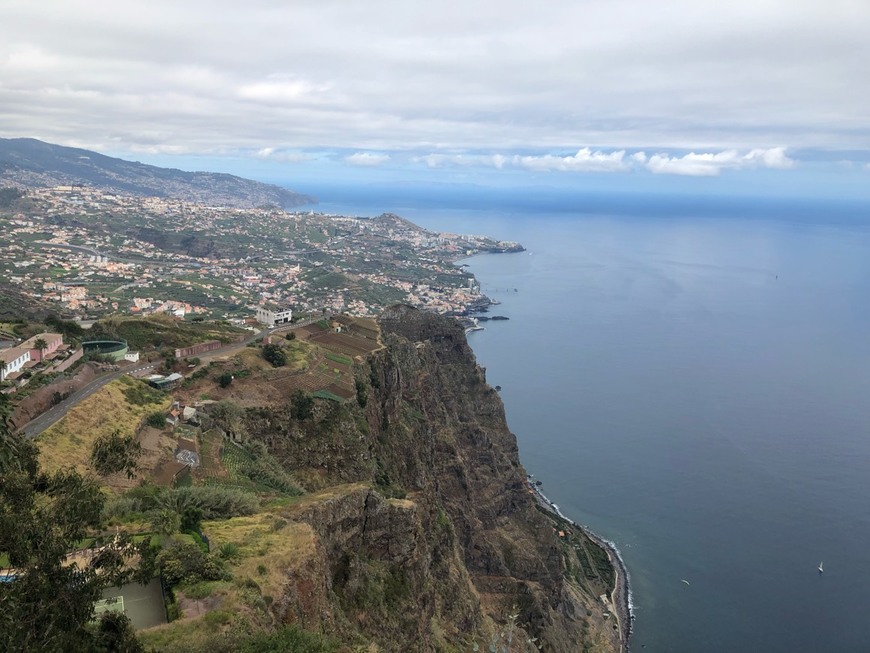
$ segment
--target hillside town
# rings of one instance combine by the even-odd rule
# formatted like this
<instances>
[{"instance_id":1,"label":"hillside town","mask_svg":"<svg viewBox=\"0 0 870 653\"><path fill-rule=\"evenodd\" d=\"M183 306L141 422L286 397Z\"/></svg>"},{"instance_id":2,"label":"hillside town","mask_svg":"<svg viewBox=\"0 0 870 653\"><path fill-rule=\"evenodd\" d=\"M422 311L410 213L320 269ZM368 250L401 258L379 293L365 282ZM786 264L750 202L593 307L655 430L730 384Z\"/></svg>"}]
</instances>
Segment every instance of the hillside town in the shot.
<instances>
[{"instance_id":1,"label":"hillside town","mask_svg":"<svg viewBox=\"0 0 870 653\"><path fill-rule=\"evenodd\" d=\"M167 314L177 318L243 320L254 316L258 307L273 311L290 308L300 314L323 311L373 315L387 305L401 302L436 312L459 315L485 301L473 276L454 264L461 258L483 252L521 251L521 245L485 237L431 232L390 213L373 218L286 211L271 207L248 209L217 207L158 197L133 197L82 186L29 189L0 211L0 230L5 236L0 275L21 294L56 306L57 314L82 319L119 315Z\"/></svg>"}]
</instances>

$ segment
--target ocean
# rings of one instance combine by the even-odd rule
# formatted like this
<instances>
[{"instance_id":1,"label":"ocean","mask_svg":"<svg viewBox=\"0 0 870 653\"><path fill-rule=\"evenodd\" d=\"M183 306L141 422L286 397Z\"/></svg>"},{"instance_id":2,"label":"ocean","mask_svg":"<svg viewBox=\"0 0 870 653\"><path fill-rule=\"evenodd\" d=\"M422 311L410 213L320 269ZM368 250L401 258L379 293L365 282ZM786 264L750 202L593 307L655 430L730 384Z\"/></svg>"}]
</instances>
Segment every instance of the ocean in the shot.
<instances>
[{"instance_id":1,"label":"ocean","mask_svg":"<svg viewBox=\"0 0 870 653\"><path fill-rule=\"evenodd\" d=\"M859 208L846 215L797 202L752 204L693 212L690 203L673 212L654 199L622 208L614 215L570 209L442 208L431 198L404 206L325 204L323 209L371 216L388 209L431 229L485 234L523 243L528 252L477 256L466 261L488 295L500 302L489 314L509 316L509 321L491 321L468 338L490 384L501 386L509 425L518 438L522 462L564 514L617 544L630 573L635 618L631 651L720 652L870 651L870 378L870 212Z\"/></svg>"}]
</instances>

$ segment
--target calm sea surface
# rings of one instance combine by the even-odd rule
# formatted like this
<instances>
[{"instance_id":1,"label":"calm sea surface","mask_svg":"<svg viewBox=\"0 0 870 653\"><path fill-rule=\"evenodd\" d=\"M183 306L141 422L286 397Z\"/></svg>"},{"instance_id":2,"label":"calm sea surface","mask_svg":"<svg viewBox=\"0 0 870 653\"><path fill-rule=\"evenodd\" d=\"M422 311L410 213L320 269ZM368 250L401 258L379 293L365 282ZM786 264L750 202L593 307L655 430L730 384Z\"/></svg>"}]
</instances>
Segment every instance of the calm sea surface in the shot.
<instances>
[{"instance_id":1,"label":"calm sea surface","mask_svg":"<svg viewBox=\"0 0 870 653\"><path fill-rule=\"evenodd\" d=\"M618 544L630 572L636 618L632 651L725 652L870 651L870 226L856 222L835 225L813 220L624 216L409 210L402 215L433 229L486 234L523 242L528 253L478 256L467 261L487 294L501 302L490 314L508 316L510 321L492 322L468 337L491 385L501 385L508 420L519 441L522 461L564 513Z\"/></svg>"}]
</instances>

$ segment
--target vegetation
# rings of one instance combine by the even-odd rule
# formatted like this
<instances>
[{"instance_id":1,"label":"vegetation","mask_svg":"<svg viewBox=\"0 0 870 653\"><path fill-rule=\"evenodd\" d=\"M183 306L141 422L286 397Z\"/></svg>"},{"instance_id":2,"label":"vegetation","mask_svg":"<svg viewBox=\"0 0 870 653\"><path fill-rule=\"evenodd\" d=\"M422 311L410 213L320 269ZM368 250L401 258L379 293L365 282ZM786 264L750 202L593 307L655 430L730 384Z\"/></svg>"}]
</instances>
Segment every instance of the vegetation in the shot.
<instances>
[{"instance_id":1,"label":"vegetation","mask_svg":"<svg viewBox=\"0 0 870 653\"><path fill-rule=\"evenodd\" d=\"M157 557L157 565L166 583L171 586L177 585L182 582L195 583L203 581L226 580L230 577L219 558L203 551L197 544L188 542L176 542L167 548L162 550Z\"/></svg>"},{"instance_id":2,"label":"vegetation","mask_svg":"<svg viewBox=\"0 0 870 653\"><path fill-rule=\"evenodd\" d=\"M226 388L232 383L234 379L234 375L230 372L223 372L217 379L218 383L221 388Z\"/></svg>"},{"instance_id":3,"label":"vegetation","mask_svg":"<svg viewBox=\"0 0 870 653\"><path fill-rule=\"evenodd\" d=\"M123 393L128 402L137 406L160 403L167 398L167 394L141 381L135 380L127 376L122 376L119 381L126 386L123 390Z\"/></svg>"},{"instance_id":4,"label":"vegetation","mask_svg":"<svg viewBox=\"0 0 870 653\"><path fill-rule=\"evenodd\" d=\"M146 418L145 423L149 426L153 428L161 429L166 426L166 414L162 411L156 411L149 414Z\"/></svg>"},{"instance_id":5,"label":"vegetation","mask_svg":"<svg viewBox=\"0 0 870 653\"><path fill-rule=\"evenodd\" d=\"M125 377L121 378L105 386L70 409L62 419L38 436L41 463L45 469L52 471L72 466L82 473L88 469L92 447L99 437L117 432L123 435L133 434L143 418L157 409L167 409L170 402L169 396L152 390L142 383ZM130 402L128 395L124 391L129 387L144 388L148 398L157 402L142 404Z\"/></svg>"},{"instance_id":6,"label":"vegetation","mask_svg":"<svg viewBox=\"0 0 870 653\"><path fill-rule=\"evenodd\" d=\"M126 340L131 349L136 350L160 349L168 352L177 348L211 340L219 340L225 343L232 342L245 332L235 327L221 323L195 323L178 321L168 316L160 315L153 315L146 318L111 318L95 323L92 328L93 339L115 339Z\"/></svg>"},{"instance_id":7,"label":"vegetation","mask_svg":"<svg viewBox=\"0 0 870 653\"><path fill-rule=\"evenodd\" d=\"M309 419L313 414L314 403L313 399L301 390L297 389L293 394L291 398L291 417L299 421L303 421Z\"/></svg>"},{"instance_id":8,"label":"vegetation","mask_svg":"<svg viewBox=\"0 0 870 653\"><path fill-rule=\"evenodd\" d=\"M128 478L134 478L137 467L137 461L142 453L142 448L132 435L122 436L118 430L111 433L99 436L92 446L91 463L98 475L105 476L117 471L124 471Z\"/></svg>"},{"instance_id":9,"label":"vegetation","mask_svg":"<svg viewBox=\"0 0 870 653\"><path fill-rule=\"evenodd\" d=\"M227 400L223 400L212 406L210 410L209 414L213 421L215 426L222 430L230 436L243 436L247 433L245 425L245 416L244 409L233 401Z\"/></svg>"},{"instance_id":10,"label":"vegetation","mask_svg":"<svg viewBox=\"0 0 870 653\"><path fill-rule=\"evenodd\" d=\"M287 358L286 354L281 346L276 344L267 344L262 349L262 357L274 367L280 367L285 366L287 362Z\"/></svg>"},{"instance_id":11,"label":"vegetation","mask_svg":"<svg viewBox=\"0 0 870 653\"><path fill-rule=\"evenodd\" d=\"M346 356L327 351L324 355L328 359L335 362L349 366L351 366L353 363L352 359Z\"/></svg>"},{"instance_id":12,"label":"vegetation","mask_svg":"<svg viewBox=\"0 0 870 653\"><path fill-rule=\"evenodd\" d=\"M261 503L254 493L237 488L214 486L196 486L165 489L152 486L141 488L135 488L127 492L125 496L137 499L137 503L127 504L131 512L146 512L156 509L168 509L174 511L188 522L186 526L191 527L191 514L197 515L198 519L223 519L255 513ZM199 511L193 513L188 511Z\"/></svg>"},{"instance_id":13,"label":"vegetation","mask_svg":"<svg viewBox=\"0 0 870 653\"><path fill-rule=\"evenodd\" d=\"M304 631L295 626L282 626L274 630L264 630L244 618L231 619L222 610L219 615L229 621L229 627L216 632L215 623L207 623L205 619L184 622L173 624L166 628L152 631L142 636L147 646L152 646L163 653L277 653L334 653L339 650L339 644L329 637Z\"/></svg>"},{"instance_id":14,"label":"vegetation","mask_svg":"<svg viewBox=\"0 0 870 653\"><path fill-rule=\"evenodd\" d=\"M149 541L144 539L136 545L127 534L120 533L98 550L94 557L66 565L67 552L87 536L89 530L100 527L104 498L95 480L72 469L50 472L40 469L37 450L33 443L13 435L8 423L9 407L5 396L0 395L0 551L17 571L14 581L0 583L0 651L82 651L87 652L142 651L124 615L104 615L97 624L93 624L94 606L104 587L150 578L152 571ZM135 569L126 564L135 557L140 561Z\"/></svg>"}]
</instances>

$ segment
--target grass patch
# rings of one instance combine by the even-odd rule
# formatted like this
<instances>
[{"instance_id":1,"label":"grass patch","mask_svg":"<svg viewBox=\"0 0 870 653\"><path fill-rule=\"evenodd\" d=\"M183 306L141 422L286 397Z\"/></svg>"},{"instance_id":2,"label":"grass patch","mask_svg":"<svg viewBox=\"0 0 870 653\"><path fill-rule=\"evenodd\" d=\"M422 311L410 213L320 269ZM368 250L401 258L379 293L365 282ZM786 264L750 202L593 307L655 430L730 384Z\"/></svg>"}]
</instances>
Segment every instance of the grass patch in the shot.
<instances>
[{"instance_id":1,"label":"grass patch","mask_svg":"<svg viewBox=\"0 0 870 653\"><path fill-rule=\"evenodd\" d=\"M312 397L331 400L336 402L343 403L344 399L333 393L326 390L319 390L312 393L311 394Z\"/></svg>"},{"instance_id":2,"label":"grass patch","mask_svg":"<svg viewBox=\"0 0 870 653\"><path fill-rule=\"evenodd\" d=\"M335 362L343 364L348 366L352 366L353 362L349 357L327 351L325 354L326 358Z\"/></svg>"},{"instance_id":3,"label":"grass patch","mask_svg":"<svg viewBox=\"0 0 870 653\"><path fill-rule=\"evenodd\" d=\"M286 582L287 570L300 567L316 554L316 534L308 523L287 523L280 529L273 528L279 518L269 513L260 513L245 517L238 517L227 520L203 523L203 530L209 538L213 550L219 550L222 544L233 543L238 549L238 559L232 570L236 580L253 579L261 589L262 595L279 596L282 588ZM267 569L265 574L258 573L258 569L261 565Z\"/></svg>"},{"instance_id":4,"label":"grass patch","mask_svg":"<svg viewBox=\"0 0 870 653\"><path fill-rule=\"evenodd\" d=\"M69 410L61 420L42 433L37 439L40 452L40 462L44 470L53 471L66 467L74 467L81 472L89 470L89 460L93 444L100 436L108 435L117 430L123 435L133 434L144 416L158 409L166 410L171 402L171 398L163 393L148 395L155 402L142 404L129 402L125 392L130 387L129 382L142 384L126 377L122 377L105 386Z\"/></svg>"}]
</instances>

